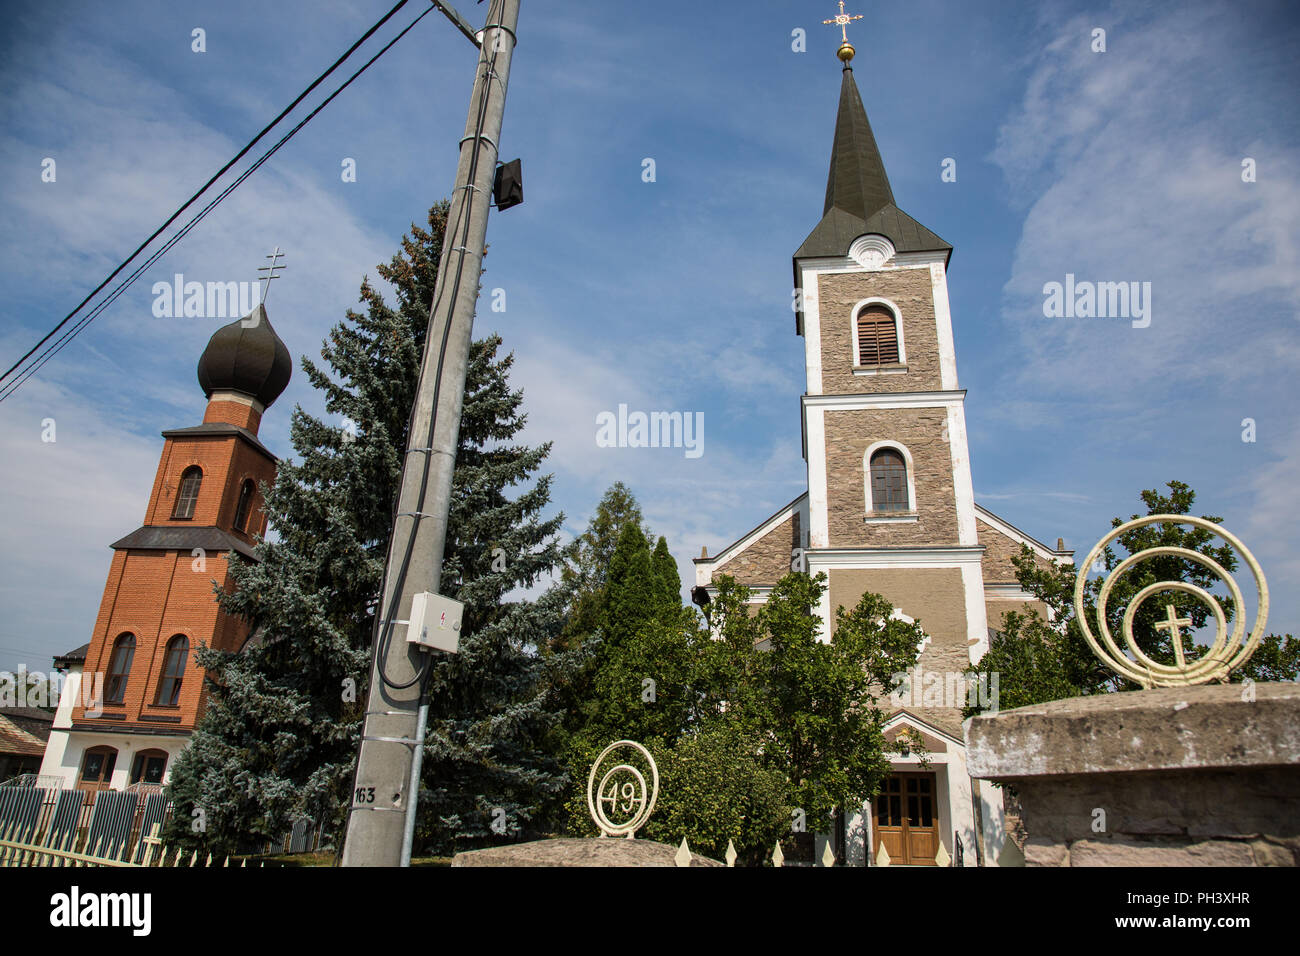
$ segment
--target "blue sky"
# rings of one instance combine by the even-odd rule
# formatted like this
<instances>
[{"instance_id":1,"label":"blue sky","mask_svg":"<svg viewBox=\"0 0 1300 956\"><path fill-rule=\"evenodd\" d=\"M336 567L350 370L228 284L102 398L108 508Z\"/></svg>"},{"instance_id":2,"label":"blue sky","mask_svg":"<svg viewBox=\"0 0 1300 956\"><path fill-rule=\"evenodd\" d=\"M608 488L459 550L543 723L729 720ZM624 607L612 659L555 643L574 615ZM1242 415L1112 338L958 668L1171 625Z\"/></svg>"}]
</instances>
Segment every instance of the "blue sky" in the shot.
<instances>
[{"instance_id":1,"label":"blue sky","mask_svg":"<svg viewBox=\"0 0 1300 956\"><path fill-rule=\"evenodd\" d=\"M900 206L955 246L948 276L977 501L1042 540L1086 551L1117 516L1143 511L1137 492L1177 477L1197 489L1199 513L1221 514L1263 562L1274 596L1269 630L1295 632L1300 611L1300 518L1290 496L1300 484L1300 141L1296 102L1300 17L1289 3L936 3L853 3L856 76ZM555 504L578 534L604 488L621 478L638 494L653 530L667 535L686 577L703 544L714 553L805 489L799 427L802 351L790 308L790 256L820 217L840 78L830 2L525 3L501 142L503 158L523 157L526 203L491 218L484 290L506 289L506 312L481 307L475 332L499 331L516 355L533 441L554 440ZM199 423L205 405L193 368L220 319L154 318L150 286L179 272L199 282L249 279L277 243L289 265L267 300L272 322L295 356L318 355L321 341L410 225L450 190L476 51L437 14L428 17L0 409L0 489L6 508L0 560L0 668L47 669L50 656L89 640L115 540L140 525L166 429ZM128 1L8 7L0 49L1 356L6 367L392 4L388 0L164 5ZM1083 280L1152 282L1152 323L1043 317L1041 287L1070 273ZM704 413L705 451L598 448L595 416L618 407ZM264 442L285 456L290 409L323 410L300 371L261 425ZM382 42L424 7L412 1L375 40ZM57 182L40 181L43 158L57 160ZM462 13L479 24L486 7L461 0ZM956 159L957 181L940 181L943 159ZM56 419L57 441L41 442L43 419ZM191 51L193 28L206 30L206 53ZM343 159L356 159L357 182L342 182ZM1243 158L1256 160L1256 182L1241 181ZM1106 52L1091 51L1093 29L1106 30ZM655 159L656 182L642 182L643 159ZM792 50L794 29L807 31L807 52ZM1244 418L1255 420L1256 441L1242 442Z\"/></svg>"}]
</instances>

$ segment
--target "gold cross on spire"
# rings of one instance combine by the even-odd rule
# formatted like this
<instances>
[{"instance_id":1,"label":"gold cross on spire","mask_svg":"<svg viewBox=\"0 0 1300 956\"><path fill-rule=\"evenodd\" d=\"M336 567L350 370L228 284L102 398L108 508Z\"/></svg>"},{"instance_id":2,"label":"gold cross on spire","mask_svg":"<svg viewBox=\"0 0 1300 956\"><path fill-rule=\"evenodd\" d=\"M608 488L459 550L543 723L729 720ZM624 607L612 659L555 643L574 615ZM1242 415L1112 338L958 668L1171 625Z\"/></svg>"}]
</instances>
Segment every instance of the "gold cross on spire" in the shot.
<instances>
[{"instance_id":1,"label":"gold cross on spire","mask_svg":"<svg viewBox=\"0 0 1300 956\"><path fill-rule=\"evenodd\" d=\"M863 15L851 15L846 13L844 0L839 0L839 14L831 19L824 20L823 23L828 25L832 24L841 26L842 36L842 43L836 55L847 65L854 55L855 49L847 38L847 25L854 20L863 18Z\"/></svg>"}]
</instances>

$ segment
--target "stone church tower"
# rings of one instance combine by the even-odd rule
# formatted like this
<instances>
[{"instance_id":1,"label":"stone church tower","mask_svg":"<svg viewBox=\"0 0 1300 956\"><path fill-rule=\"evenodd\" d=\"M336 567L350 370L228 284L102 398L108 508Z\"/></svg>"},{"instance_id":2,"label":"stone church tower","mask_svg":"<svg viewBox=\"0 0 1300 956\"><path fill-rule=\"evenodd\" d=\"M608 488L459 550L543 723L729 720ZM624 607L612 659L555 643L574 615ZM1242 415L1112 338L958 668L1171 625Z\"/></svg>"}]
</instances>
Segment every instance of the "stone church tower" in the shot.
<instances>
[{"instance_id":1,"label":"stone church tower","mask_svg":"<svg viewBox=\"0 0 1300 956\"><path fill-rule=\"evenodd\" d=\"M1071 561L1070 552L1049 548L975 503L965 424L965 391L959 387L947 279L952 246L898 208L850 66L852 46L840 50L844 67L822 218L793 256L797 333L804 339L806 379L801 403L808 491L715 556L696 559L697 585L709 588L717 576L730 575L753 590L753 601L763 602L778 579L802 561L809 574L827 573L828 587L819 610L824 639L832 640L836 607L852 608L867 590L887 597L903 620L919 621L927 636L917 673L894 699L887 737L907 730L925 741L930 767L922 769L916 756L898 760L881 796L848 810L831 842L838 857L852 863L876 862L883 847L893 864L927 865L960 855L965 865L976 865L976 819L985 863L995 862L1003 842L1001 794L986 787L977 809L966 767L960 712L968 693L961 672L980 659L1006 610L1022 610L1033 598L1019 589L1010 557L1026 544L1042 562Z\"/></svg>"},{"instance_id":2,"label":"stone church tower","mask_svg":"<svg viewBox=\"0 0 1300 956\"><path fill-rule=\"evenodd\" d=\"M57 660L83 660L81 700L59 709L40 773L63 778L63 787L96 790L166 783L174 756L184 747L204 707L203 672L193 659L200 644L228 651L239 650L247 637L247 625L221 611L214 597L214 582L226 588L233 552L252 560L254 540L266 530L260 486L274 481L277 459L256 437L262 415L289 384L292 356L272 327L262 305L213 334L198 364L198 380L208 401L202 424L162 432L165 441L142 527L110 545L114 552L98 617L89 644ZM101 702L87 707L95 682L102 682Z\"/></svg>"}]
</instances>

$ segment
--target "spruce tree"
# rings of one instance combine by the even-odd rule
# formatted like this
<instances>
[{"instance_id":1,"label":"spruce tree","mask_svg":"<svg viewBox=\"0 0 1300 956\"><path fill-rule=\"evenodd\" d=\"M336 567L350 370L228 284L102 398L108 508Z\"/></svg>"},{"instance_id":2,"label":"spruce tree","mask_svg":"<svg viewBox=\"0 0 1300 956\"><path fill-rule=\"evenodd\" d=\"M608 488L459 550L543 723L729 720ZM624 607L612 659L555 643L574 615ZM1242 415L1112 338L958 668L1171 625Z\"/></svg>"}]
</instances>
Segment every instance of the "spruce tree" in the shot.
<instances>
[{"instance_id":1,"label":"spruce tree","mask_svg":"<svg viewBox=\"0 0 1300 956\"><path fill-rule=\"evenodd\" d=\"M560 717L546 691L544 662L539 652L558 635L564 623L564 593L553 587L535 601L505 599L513 590L529 588L559 565L562 551L555 537L564 515L542 520L540 516L550 500L551 475L544 476L513 498L507 492L531 481L550 450L550 443L534 448L509 443L524 426L523 392L510 390L507 377L514 357L495 358L501 339L494 336L474 347L468 373L441 591L466 604L458 654L434 656L429 686L430 710L421 799L422 835L428 848L444 853L475 842L525 834L540 828L546 807L568 783L559 760L546 750L545 741Z\"/></svg>"},{"instance_id":2,"label":"spruce tree","mask_svg":"<svg viewBox=\"0 0 1300 956\"><path fill-rule=\"evenodd\" d=\"M266 514L278 538L257 543L258 562L235 562L232 591L218 595L224 611L247 619L254 634L238 654L202 648L197 657L208 673L210 697L204 717L173 771L171 792L176 804L174 839L230 848L251 836L278 836L295 817L320 819L335 833L343 822L367 691L372 627L449 205L444 200L430 209L427 230L413 225L398 254L377 272L397 293L396 309L366 279L360 288L365 314L349 310L321 349L329 373L305 357L301 364L312 385L324 393L329 422L294 408L290 438L298 460L281 462L274 485L263 489ZM549 452L505 444L522 428L521 396L504 385L512 358L496 359L501 340L495 336L472 345L441 589L467 603L463 659L438 664L432 677L439 720L465 714L474 728L468 754L493 756L494 786L479 793L511 793L518 820L524 804L538 805L555 786L531 738L549 719L533 689L537 667L525 645L548 638L559 625L558 598L502 606L510 588L529 585L559 559L555 547L544 543L562 519L536 520L549 499L549 477L510 501L504 490L525 482ZM443 737L457 738L439 722L430 730L430 778L444 763ZM449 801L466 800L464 786L451 787ZM484 720L482 714L498 707L499 720ZM191 818L204 820L205 830L195 833Z\"/></svg>"}]
</instances>

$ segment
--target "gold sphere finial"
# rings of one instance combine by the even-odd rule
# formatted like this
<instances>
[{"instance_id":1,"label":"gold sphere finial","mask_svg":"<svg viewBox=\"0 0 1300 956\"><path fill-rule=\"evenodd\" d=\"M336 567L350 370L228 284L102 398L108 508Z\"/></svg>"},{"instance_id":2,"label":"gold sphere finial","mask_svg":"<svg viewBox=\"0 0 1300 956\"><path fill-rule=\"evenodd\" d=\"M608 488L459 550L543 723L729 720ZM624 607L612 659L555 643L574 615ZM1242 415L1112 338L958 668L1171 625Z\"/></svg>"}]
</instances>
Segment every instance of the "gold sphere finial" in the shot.
<instances>
[{"instance_id":1,"label":"gold sphere finial","mask_svg":"<svg viewBox=\"0 0 1300 956\"><path fill-rule=\"evenodd\" d=\"M837 57L844 63L846 68L855 55L855 47L848 41L846 29L848 24L857 19L862 19L863 15L851 15L846 13L844 7L844 0L839 0L839 14L833 18L823 21L825 24L841 26L842 43L837 52Z\"/></svg>"}]
</instances>

